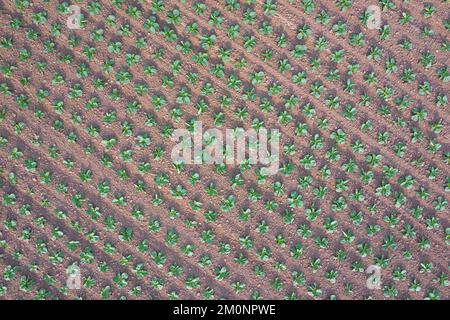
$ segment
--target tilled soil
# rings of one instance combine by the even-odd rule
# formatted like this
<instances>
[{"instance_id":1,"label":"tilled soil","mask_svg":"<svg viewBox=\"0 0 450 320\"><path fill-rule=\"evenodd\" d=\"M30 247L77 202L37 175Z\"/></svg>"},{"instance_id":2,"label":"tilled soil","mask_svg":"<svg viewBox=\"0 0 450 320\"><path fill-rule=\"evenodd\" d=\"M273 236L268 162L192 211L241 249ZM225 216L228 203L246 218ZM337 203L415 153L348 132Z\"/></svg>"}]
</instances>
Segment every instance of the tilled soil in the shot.
<instances>
[{"instance_id":1,"label":"tilled soil","mask_svg":"<svg viewBox=\"0 0 450 320\"><path fill-rule=\"evenodd\" d=\"M389 25L390 35L381 40L379 30L368 30L360 18L370 3L355 1L344 11L333 1L315 1L311 13L299 1L241 1L233 12L229 3L206 0L203 13L195 13L199 2L155 1L143 5L136 2L78 2L87 24L82 29L68 30L65 23L67 15L57 1L24 3L1 1L1 34L2 102L0 106L0 182L2 201L0 208L0 299L178 299L285 299L365 299L448 299L449 237L448 211L450 171L448 113L449 76L439 76L449 62L449 4L440 1L416 2L391 1L394 7L382 11L382 26ZM280 172L261 180L255 164L248 171L238 165L228 165L223 173L217 165L186 165L178 171L169 157L175 143L163 128L184 128L190 120L202 121L203 128L251 128L259 119L265 128L280 130ZM66 288L67 268L74 263L80 266L83 287L76 289ZM374 290L367 287L367 268L372 265L381 267L381 288ZM191 102L181 105L177 100L181 88L187 88ZM68 94L77 82L82 86L82 96L73 98ZM306 53L297 60L292 53L297 45L305 45ZM128 83L119 83L117 74L125 69L131 77ZM434 56L430 67L419 62L426 51ZM209 63L201 66L193 55L205 52ZM293 80L300 71L306 73L306 84L296 84ZM136 144L141 133L151 138L147 147ZM108 124L103 118L110 110L116 112L116 120ZM339 21L345 23L346 32L339 36L334 28ZM414 79L406 83L402 75L408 67L414 74ZM358 47L350 40L360 32L365 42ZM396 69L390 73L385 70L388 59L395 59ZM224 200L231 195L235 198L232 208L224 210ZM251 74L263 71L261 82L252 84ZM138 95L134 84L145 83L148 91ZM110 191L102 196L98 186L107 180ZM301 196L302 206L290 205L294 193ZM408 24L399 24L400 16L407 13L413 18ZM413 46L409 51L398 46L407 37ZM232 27L240 26L237 40L228 36ZM215 76L211 68L222 64L223 76ZM164 96L166 103L157 109L154 97ZM93 79L104 79L104 89L95 88ZM399 99L407 95L410 104L400 109ZM249 198L252 187L261 195L255 202ZM339 49L345 52L340 61L330 59ZM298 36L300 27L307 25L307 39ZM197 111L201 99L209 106L204 113ZM121 42L120 52L113 53L110 43ZM218 191L213 196L204 191L212 183ZM173 191L181 185L186 193L178 198ZM117 88L121 99L112 100L109 93ZM423 12L429 4L435 9L430 18ZM144 66L154 66L155 75L146 75ZM315 162L307 168L303 161L310 154ZM118 142L108 149L105 140L115 137ZM139 170L143 161L151 165L148 173ZM418 91L425 82L430 84L430 93ZM215 39L208 49L205 38L213 33ZM158 26L154 33L148 27L150 17ZM197 73L197 83L188 82L187 75ZM109 58L114 61L110 72L103 66ZM183 53L181 47L189 41L192 51ZM131 53L140 55L138 63L130 63ZM239 119L237 109L245 107L247 115ZM291 155L282 148L292 144L296 150ZM56 73L63 75L64 83L54 83ZM261 31L264 23L272 27L268 35ZM14 18L22 22L17 29L10 27ZM157 184L162 174L168 176L168 183ZM358 65L356 73L348 73L349 64ZM299 258L293 254L296 245L303 249ZM86 181L81 178L86 169L93 173ZM419 110L427 112L422 120L414 116ZM413 141L412 131L420 131L422 137ZM378 58L369 55L374 48L381 50ZM198 183L190 183L193 172L199 175ZM290 96L297 99L293 106L285 105ZM63 101L64 109L55 109L55 101ZM40 72L36 64L46 61L46 68ZM71 55L71 62L61 62L62 55ZM158 147L165 151L160 158L154 156ZM129 162L123 154L126 150L133 151ZM36 30L38 38L30 40L30 30ZM280 85L280 92L270 93L274 84ZM373 154L379 158L375 165L368 161ZM158 48L165 52L161 58L154 57ZM381 188L388 184L390 191L383 196ZM129 240L124 237L125 229L133 231ZM137 46L138 38L145 39L146 46ZM321 66L311 67L313 59L319 59ZM87 108L93 97L99 106ZM125 122L133 125L129 135L125 129ZM305 177L311 177L310 185L301 185ZM198 34L187 32L196 23ZM373 176L369 183L363 179L367 172ZM202 203L199 209L193 208L192 200ZM355 190L361 190L364 196L357 200ZM329 153L334 150L340 156L333 160ZM98 208L99 216L91 216L92 208ZM36 161L37 168L29 167L29 159ZM327 14L326 23L319 23L320 16ZM215 90L208 94L205 85L210 84ZM236 88L231 81L234 76L240 81ZM394 176L386 175L390 168L397 170ZM135 111L129 111L132 103L140 105ZM172 112L176 107L181 114L178 119ZM367 81L373 71L377 81ZM442 123L440 130L433 129L434 123ZM155 204L154 197L162 197L162 203ZM165 79L172 79L172 85L164 86ZM221 103L224 96L229 98L229 105ZM434 32L425 38L424 28ZM96 31L103 30L100 38L95 40ZM24 76L30 77L29 84L23 85ZM263 59L269 49L273 58ZM336 69L339 79L329 77ZM366 104L361 102L364 95L371 100ZM113 14L116 25L107 23ZM370 120L370 131L362 125ZM273 105L268 111L263 108L266 103ZM172 42L169 31L178 36ZM224 122L215 120L221 112ZM212 210L218 217L208 219ZM276 193L278 182L283 190ZM298 133L303 124L306 132ZM313 143L319 136L320 146ZM86 53L93 48L92 58Z\"/></svg>"}]
</instances>

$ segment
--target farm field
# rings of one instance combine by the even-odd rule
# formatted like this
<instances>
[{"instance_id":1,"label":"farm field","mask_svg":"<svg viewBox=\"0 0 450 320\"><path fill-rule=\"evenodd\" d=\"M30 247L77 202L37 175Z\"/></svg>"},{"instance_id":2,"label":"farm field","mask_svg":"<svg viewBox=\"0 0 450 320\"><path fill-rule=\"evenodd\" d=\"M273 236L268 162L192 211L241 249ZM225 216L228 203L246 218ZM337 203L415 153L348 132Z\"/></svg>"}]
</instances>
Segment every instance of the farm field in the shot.
<instances>
[{"instance_id":1,"label":"farm field","mask_svg":"<svg viewBox=\"0 0 450 320\"><path fill-rule=\"evenodd\" d=\"M0 0L0 299L346 299L450 299L450 129L450 2L446 0L419 1L395 0L364 1L358 0L169 0L76 0ZM193 132L199 120L205 129L278 129L280 150L278 173L266 175L262 164L247 161L237 164L191 164L172 161L171 153L176 143L172 137L177 128ZM380 26L372 27L378 15L367 8L370 4L379 9ZM79 7L81 15L73 19L72 5ZM211 137L203 136L203 144L213 144Z\"/></svg>"}]
</instances>

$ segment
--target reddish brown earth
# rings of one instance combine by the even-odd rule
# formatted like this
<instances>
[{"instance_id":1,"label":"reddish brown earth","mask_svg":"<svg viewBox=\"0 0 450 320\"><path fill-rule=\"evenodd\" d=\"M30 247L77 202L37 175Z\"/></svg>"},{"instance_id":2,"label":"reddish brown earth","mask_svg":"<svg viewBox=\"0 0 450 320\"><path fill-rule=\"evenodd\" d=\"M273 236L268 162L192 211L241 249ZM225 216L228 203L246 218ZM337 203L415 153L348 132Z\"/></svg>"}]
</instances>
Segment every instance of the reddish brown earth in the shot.
<instances>
[{"instance_id":1,"label":"reddish brown earth","mask_svg":"<svg viewBox=\"0 0 450 320\"><path fill-rule=\"evenodd\" d=\"M12 39L12 47L0 47L1 82L11 90L9 95L2 91L0 134L8 142L0 145L0 195L3 201L0 209L0 299L60 298L101 299L104 287L111 287L110 299L202 299L206 298L247 299L255 298L340 299L408 299L449 298L449 211L449 104L437 105L436 98L449 94L448 78L439 78L438 69L449 66L450 52L442 46L449 43L448 2L430 1L435 11L430 19L423 15L423 3L394 1L396 8L382 12L382 24L390 27L390 38L381 41L378 30L368 30L359 18L369 3L356 0L345 12L338 8L335 1L314 1L314 11L307 15L299 2L276 1L276 11L271 15L264 12L267 1L240 2L240 8L234 12L226 11L225 1L205 1L204 15L197 15L192 8L193 2L164 1L164 10L153 14L151 5L124 1L120 9L105 1L96 2L102 10L92 15L92 3L79 2L88 24L81 30L68 30L64 22L68 15L57 12L58 1L34 2L22 10L13 2L1 1L1 40ZM254 119L263 120L265 128L281 130L280 146L292 143L296 148L294 155L280 154L281 164L291 163L294 169L288 176L280 172L259 183L255 168L241 172L239 165L229 165L221 175L213 165L187 165L178 173L169 156L174 142L160 133L163 124L182 129L191 118L202 122L205 128L215 128L214 114L224 113L222 128L250 128ZM388 259L381 271L381 290L372 290L366 287L366 269L382 255ZM79 290L66 289L66 268L74 262L80 264L83 286ZM172 28L179 38L174 42L166 41L161 32L151 33L142 26L149 16L155 16L160 28ZM248 75L264 70L264 79L255 88L255 101L242 99L243 90L253 87ZM180 75L173 75L174 88L162 87L162 76L171 76L173 60L181 61ZM288 198L294 190L302 196L303 207L289 209ZM176 100L181 87L189 87L191 103L179 105ZM120 84L114 75L124 67L133 76L129 84ZM202 49L200 36L214 33L217 39L209 50ZM347 23L347 33L340 37L330 30L338 20ZM191 57L197 52L206 52L210 60L207 66L198 65ZM76 83L82 84L83 97L69 99L68 90ZM236 198L234 208L227 213L221 209L222 200L230 195ZM365 45L358 47L349 42L350 35L360 32L365 35ZM299 163L307 153L314 156L317 165L308 170ZM299 44L305 44L308 52L300 59L295 59L290 52ZM152 95L164 95L168 103L157 111L152 102ZM427 51L435 56L429 69L419 63L420 56ZM221 29L208 23L211 13L217 10L221 13ZM227 35L227 27L240 25L240 38L232 41ZM426 110L426 119L417 122L411 118L414 107ZM136 143L137 134L150 135L150 146L140 148ZM250 33L255 39L255 46L249 53L244 46L242 38ZM296 85L291 77L301 71L307 72L306 85ZM401 80L404 68L413 69L416 78L409 84ZM108 51L109 41L122 41L122 50L118 55ZM242 81L241 90L232 89L227 81L232 73ZM306 40L297 38L298 29L306 23L312 32ZM224 77L219 78L210 73L211 65L224 64ZM99 194L97 184L109 180L111 191L104 197ZM322 210L314 221L307 221L306 210L315 206ZM132 86L137 82L148 84L148 92L139 97ZM340 211L332 210L332 203L340 196L345 197L346 207ZM386 73L385 64L388 57L396 59L397 72ZM169 24L167 13L178 9L181 18L178 24ZM187 40L191 41L193 52L185 55L176 46ZM383 182L390 183L392 191L387 197L376 194ZM411 104L402 110L395 104L395 99L408 95ZM135 126L130 137L122 134L121 124L125 120ZM163 252L167 260L159 267L152 258L151 252ZM264 20L271 24L274 33L265 36L258 30ZM425 81L431 83L432 91L427 95L419 95L418 86ZM372 46L381 49L380 61L375 61L366 55ZM334 232L327 232L323 223L329 216L338 223ZM126 53L139 53L141 60L128 68ZM330 55L341 48L346 53L340 63L331 62ZM104 113L111 110L116 112L117 120L109 125L103 121ZM170 191L181 184L187 193L182 199L175 198ZM301 224L309 224L311 236L303 239L297 231ZM365 162L368 154L377 154L382 157L377 167ZM330 19L327 25L318 24L316 17L323 10L327 11ZM366 184L359 178L362 170L373 172L373 182ZM301 189L297 180L305 176L312 176L312 186ZM134 19L126 11L132 4L142 11L142 17ZM127 284L120 288L114 280L118 273L128 274ZM310 144L315 134L322 136L323 148L313 149ZM392 192L402 192L406 202L396 208ZM131 228L133 235L130 241L120 240L121 228ZM332 137L339 128L345 132L346 140L339 145ZM29 27L39 31L40 39L30 41L25 34ZM159 187L154 180L161 173L167 174L170 183ZM281 93L269 97L268 87L274 83L282 85ZM117 144L109 151L102 143L102 139L117 137ZM315 49L316 38L326 37L327 46L322 52ZM122 99L113 102L107 95L114 87L120 90ZM260 192L261 200L249 201L248 192L252 186ZM199 35L188 35L185 28L193 22L198 23ZM333 96L340 97L337 109L328 108L325 100ZM408 175L414 179L413 188L407 189L398 180ZM413 143L410 132L414 128L421 130L424 139ZM201 233L210 229L215 236L211 243L202 242ZM49 38L56 44L54 52L44 52L43 42ZM177 106L183 111L179 122L171 118L169 111ZM113 203L116 191L127 197L124 207ZM243 16L247 10L255 10L254 24L245 23ZM319 97L311 95L311 85L317 82L324 87ZM235 114L235 109L246 105L248 116L242 121ZM296 259L290 255L291 247L302 244L302 256ZM95 77L105 79L105 88L99 91L91 84ZM413 21L401 26L399 19L401 12L409 12ZM393 89L392 97L384 99L378 93L385 85ZM216 270L226 266L230 276L222 280L216 278ZM88 67L89 75L81 79L76 72L82 62ZM181 266L183 271L178 277L168 274L172 263ZM47 21L39 25L32 14L47 11ZM322 200L313 194L316 187L326 187L329 191ZM129 36L119 35L117 27L127 23L132 31ZM281 73L278 67L281 59L289 60L292 69ZM104 29L103 40L95 42L90 35L98 28ZM156 218L162 226L158 232L150 232L147 225ZM358 110L353 118L346 116L343 109L348 103ZM273 111L263 111L259 106L265 97L273 104ZM92 179L84 183L78 175L87 168L92 171ZM104 60L114 58L113 72L102 71ZM195 106L203 98L210 108L200 115ZM216 91L205 98L201 87L210 82ZM148 64L155 66L158 74L146 77L143 67ZM16 98L22 94L29 97L28 107L20 108ZM299 99L291 109L284 106L284 99L292 95ZM404 156L398 156L393 146L400 141L406 145ZM39 164L34 172L26 168L25 159L33 158ZM87 109L85 103L94 96L99 100L99 108ZM353 232L354 240L347 244L341 242L343 231ZM368 243L372 251L362 257L358 251L358 245ZM334 146L341 158L331 162L326 153ZM136 101L142 106L136 113L127 112L126 105ZM219 48L230 49L230 59L221 63ZM347 180L348 190L336 191L337 178ZM253 247L244 249L239 240L247 235L252 239ZM364 200L352 200L350 195L356 188L364 192ZM104 219L110 215L116 220L115 230L108 230ZM397 44L406 37L411 40L412 48L409 52ZM198 83L190 84L184 76L192 71L198 74ZM132 161L126 163L121 156L121 150L133 150ZM356 172L347 172L343 166L351 159L358 166ZM140 173L137 166L146 160L152 167L148 173ZM403 280L394 279L393 271L399 267L407 272ZM86 213L92 204L102 215L96 220ZM178 233L178 242L172 246L167 241L167 232ZM306 136L296 135L295 130L299 123L307 124ZM407 223L414 228L416 235L410 239L403 235ZM335 284L326 279L325 273L332 269L338 272ZM188 277L198 277L199 285L193 289L185 284ZM133 271L141 263L149 273L140 278ZM320 58L321 66L313 72L309 63L314 56ZM63 74L66 83L52 84L54 72ZM396 177L385 176L384 165L398 169ZM366 227L377 224L380 228L380 233L370 237ZM64 111L58 114L53 107L54 100L64 101ZM272 188L275 182L283 183L284 193L277 196ZM232 99L229 107L222 107L218 101L223 94ZM233 189L231 180L240 173L244 184ZM10 27L11 18L20 18L23 24L18 30ZM42 184L40 174L46 171L53 173L51 181ZM365 73L375 72L377 83L369 84L365 79ZM423 208L422 218L414 218L410 211L417 206ZM19 285L25 276L34 284L27 291ZM265 62L260 54L269 49L273 50L273 59ZM327 76L331 70L339 70L340 79L332 82ZM43 87L50 93L40 102L35 93ZM83 51L86 46L96 47L90 62ZM215 221L207 221L205 214L210 209L219 214ZM304 274L303 284L293 282L293 271ZM268 200L276 201L279 207L271 212L264 206ZM32 54L27 61L18 59L22 47ZM92 249L93 261L83 261L83 250ZM158 146L166 152L161 159L155 159L152 154ZM218 194L210 197L204 190L212 182ZM358 106L363 93L372 99L368 106ZM279 116L284 110L293 118L287 123L280 122ZM201 177L196 185L189 184L189 175L195 172ZM80 43L71 49L67 42L71 36L79 37ZM61 23L61 34L53 35L50 26L55 23ZM65 64L59 60L61 54L72 54L73 61ZM355 224L349 216L352 211L361 213L361 221ZM140 252L136 245L148 239L148 252ZM351 146L358 140L364 145L362 153L355 152ZM71 199L80 193L85 199L78 208ZM395 239L394 247L382 248L388 235ZM349 62L360 66L354 75L347 74ZM430 140L441 145L437 152L428 152ZM316 112L310 117L302 109L308 102ZM211 265L201 266L198 259L209 254ZM435 33L426 39L421 36L424 25ZM159 48L164 48L164 58L157 60L152 54ZM271 251L268 259L262 259L258 253L263 247ZM248 221L240 219L240 210L251 209ZM374 128L367 133L360 126L369 119ZM91 124L99 128L98 136L91 136L87 130ZM322 249L316 241L318 237L327 237L328 245ZM37 61L47 61L47 68L41 73L36 67ZM429 192L429 198L420 198L417 192L421 186ZM192 210L190 199L202 202L201 210ZM105 167L100 159L107 153L113 166ZM320 258L321 267L314 273L310 262ZM443 126L439 132L433 132L431 124L440 120ZM283 33L286 38L286 47L277 46L277 39ZM353 93L345 90L347 78L355 83ZM116 26L106 25L107 16L116 15ZM147 47L136 48L137 37L146 39ZM389 133L388 142L379 143L378 133ZM47 244L47 252L39 252L36 247L41 240ZM292 222L283 220L284 210L292 210ZM65 253L57 264L50 257L55 252ZM418 293L410 290L414 279L422 285ZM123 181L116 172L124 168L130 177ZM391 226L385 219L393 213L399 221ZM31 206L29 215L20 214L19 209L26 204ZM240 266L234 259L242 253L248 260ZM130 214L138 206L143 213L139 220ZM236 67L236 61L243 57L248 64L241 69ZM60 155L52 158L48 149L56 145ZM266 233L259 232L258 225L263 221L269 226ZM80 242L74 251L68 250L67 241ZM430 166L439 171L433 180L428 178ZM17 159L10 157L15 147L24 154ZM184 253L186 244L196 247L191 256ZM140 180L146 183L145 191L137 190L135 184ZM30 239L20 239L24 229L31 229ZM146 115L154 116L155 126L146 125ZM326 165L330 170L330 177L323 177L320 170ZM156 194L165 201L156 207L152 202ZM336 260L338 249L346 253L345 261ZM66 219L57 218L54 210L65 210ZM59 131L54 128L55 119L63 122L64 128ZM390 115L382 115L379 110L384 105L389 107ZM319 119L328 119L328 128L319 127ZM420 238L429 241L428 249L418 245ZM28 75L31 82L24 87L19 80ZM57 191L60 182L67 185L67 193ZM168 217L171 209L179 211L179 218ZM277 235L285 237L285 245L276 244ZM421 265L432 262L431 270L423 272ZM107 253L106 243L115 245L115 252ZM73 168L64 165L63 159L73 159ZM4 71L7 65L16 66L11 75ZM11 279L6 276L12 266L17 273ZM436 206L437 198L447 202L441 209ZM79 124L71 119L75 112L82 118ZM13 204L4 200L10 194L16 195ZM73 131L77 136L76 142L69 141L68 136ZM263 267L264 275L257 275L254 267ZM19 133L16 126L22 121L26 127ZM417 158L423 158L423 166L413 165ZM361 270L353 270L354 261L361 263ZM412 258L407 260L402 253L411 250ZM154 278L162 279L162 286L154 286ZM52 236L56 229L64 233L58 238ZM229 246L229 253L220 252L225 243ZM46 116L38 118L35 110L42 110ZM404 128L396 124L396 119L404 119ZM109 266L107 271L100 271L101 262ZM42 227L35 220L40 217L46 221ZM427 221L431 216L438 222L433 226ZM123 256L131 256L128 263L121 263ZM47 275L54 277L55 283L45 281ZM10 181L11 172L16 175L16 184ZM40 138L40 144L32 143L36 136ZM322 290L313 295L313 286ZM246 286L236 290L236 282ZM86 154L86 146L94 147ZM211 288L215 294L206 296Z\"/></svg>"}]
</instances>

